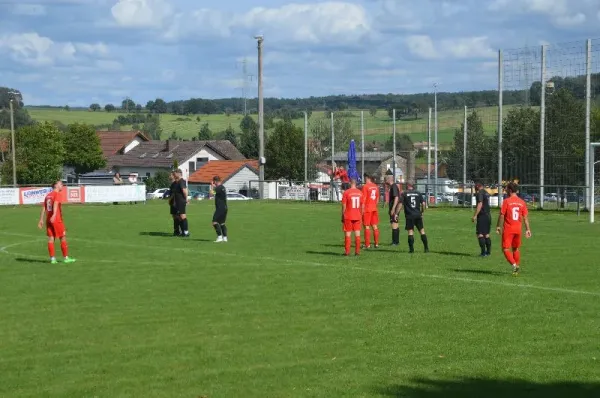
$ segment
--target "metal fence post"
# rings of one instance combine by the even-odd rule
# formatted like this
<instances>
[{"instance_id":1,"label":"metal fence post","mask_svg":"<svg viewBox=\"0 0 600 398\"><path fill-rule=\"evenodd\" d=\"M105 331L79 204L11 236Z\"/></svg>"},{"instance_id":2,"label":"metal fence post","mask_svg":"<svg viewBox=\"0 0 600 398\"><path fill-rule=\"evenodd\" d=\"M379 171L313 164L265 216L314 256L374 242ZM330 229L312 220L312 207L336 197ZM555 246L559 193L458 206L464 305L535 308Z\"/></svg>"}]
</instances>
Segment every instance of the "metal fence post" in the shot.
<instances>
[{"instance_id":1,"label":"metal fence post","mask_svg":"<svg viewBox=\"0 0 600 398\"><path fill-rule=\"evenodd\" d=\"M467 134L468 130L467 123L467 106L464 106L463 139L463 191L466 200L466 196L467 176ZM463 207L465 207L465 201L463 201Z\"/></svg>"},{"instance_id":2,"label":"metal fence post","mask_svg":"<svg viewBox=\"0 0 600 398\"><path fill-rule=\"evenodd\" d=\"M331 112L331 160L332 166L331 173L332 171L331 178L331 201L333 201L334 189L334 180L335 174L334 176L335 162L334 157L335 152L334 150L335 146L334 129L334 114L335 113Z\"/></svg>"},{"instance_id":3,"label":"metal fence post","mask_svg":"<svg viewBox=\"0 0 600 398\"><path fill-rule=\"evenodd\" d=\"M503 76L504 71L503 62L503 51L499 49L498 56L498 89L499 93L498 95L499 99L498 112L498 204L500 208L502 206L503 198L502 184L503 178L502 179L503 171L502 173L503 163L503 156L502 145L503 141L502 137L503 121L503 85L504 87Z\"/></svg>"},{"instance_id":4,"label":"metal fence post","mask_svg":"<svg viewBox=\"0 0 600 398\"><path fill-rule=\"evenodd\" d=\"M546 92L546 53L547 49L546 45L542 45L541 62L541 95L540 118L540 172L540 192L539 205L542 210L544 207L545 189L544 185L545 181L545 116L546 108L545 104Z\"/></svg>"},{"instance_id":5,"label":"metal fence post","mask_svg":"<svg viewBox=\"0 0 600 398\"><path fill-rule=\"evenodd\" d=\"M586 166L585 181L586 189L585 193L586 203L586 208L590 208L591 197L590 182L589 178L590 174L589 170L590 164L589 160L590 158L590 127L591 105L591 82L592 60L592 43L591 39L587 39L586 64L586 105L585 126L585 130L586 154L585 152Z\"/></svg>"}]
</instances>

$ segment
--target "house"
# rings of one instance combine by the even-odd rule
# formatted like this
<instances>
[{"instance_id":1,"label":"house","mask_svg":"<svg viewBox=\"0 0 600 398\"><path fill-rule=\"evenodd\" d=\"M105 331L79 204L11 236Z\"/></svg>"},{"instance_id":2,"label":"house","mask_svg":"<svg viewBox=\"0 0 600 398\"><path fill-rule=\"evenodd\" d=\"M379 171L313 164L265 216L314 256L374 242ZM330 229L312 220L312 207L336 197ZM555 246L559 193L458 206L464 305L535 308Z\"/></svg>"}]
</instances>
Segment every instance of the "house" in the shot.
<instances>
[{"instance_id":1,"label":"house","mask_svg":"<svg viewBox=\"0 0 600 398\"><path fill-rule=\"evenodd\" d=\"M220 177L222 183L228 191L235 191L247 196L256 196L258 185L259 176L258 171L259 167L258 160L214 160L205 164L190 176L188 182L191 190L195 190L203 192L207 192L212 181L215 176Z\"/></svg>"},{"instance_id":2,"label":"house","mask_svg":"<svg viewBox=\"0 0 600 398\"><path fill-rule=\"evenodd\" d=\"M127 153L141 143L149 141L149 140L141 131L97 131L97 134L100 140L100 144L104 155L107 159L111 156L120 152L123 153Z\"/></svg>"},{"instance_id":3,"label":"house","mask_svg":"<svg viewBox=\"0 0 600 398\"><path fill-rule=\"evenodd\" d=\"M364 172L375 176L378 180L382 181L386 171L392 168L394 159L393 152L374 151L361 153L359 150L356 154L356 163L359 174L362 173L362 162L364 158ZM396 154L396 173L398 178L402 181L413 180L415 176L415 151L410 152L404 152ZM347 152L339 152L334 155L334 160L337 166L347 168Z\"/></svg>"},{"instance_id":4,"label":"house","mask_svg":"<svg viewBox=\"0 0 600 398\"><path fill-rule=\"evenodd\" d=\"M435 177L435 166L431 163L428 168L427 164L419 164L415 166L415 179L427 179L427 171L429 170L430 181ZM447 179L447 165L443 163L438 165L438 178ZM433 157L432 160L433 163Z\"/></svg>"},{"instance_id":5,"label":"house","mask_svg":"<svg viewBox=\"0 0 600 398\"><path fill-rule=\"evenodd\" d=\"M229 140L191 141L181 141L173 140L161 141L151 140L141 142L134 146L126 152L122 151L109 157L107 163L110 170L126 175L137 173L141 180L154 176L155 172L172 170L176 164L183 173L183 178L187 180L189 176L211 161L220 160L247 160Z\"/></svg>"}]
</instances>

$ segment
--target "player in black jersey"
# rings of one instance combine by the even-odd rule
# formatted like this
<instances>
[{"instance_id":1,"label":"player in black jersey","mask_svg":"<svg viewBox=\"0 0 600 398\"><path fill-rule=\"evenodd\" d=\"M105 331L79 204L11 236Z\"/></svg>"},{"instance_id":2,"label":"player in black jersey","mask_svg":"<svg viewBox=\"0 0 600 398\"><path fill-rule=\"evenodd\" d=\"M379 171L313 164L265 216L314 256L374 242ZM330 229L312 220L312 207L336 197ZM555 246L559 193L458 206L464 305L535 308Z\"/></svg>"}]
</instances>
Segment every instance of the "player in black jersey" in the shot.
<instances>
[{"instance_id":1,"label":"player in black jersey","mask_svg":"<svg viewBox=\"0 0 600 398\"><path fill-rule=\"evenodd\" d=\"M475 185L476 191L476 195L477 205L474 216L472 218L472 222L476 223L476 233L481 251L481 256L483 257L491 255L491 243L490 232L491 226L490 197L489 193L484 189L482 184L478 183Z\"/></svg>"},{"instance_id":2,"label":"player in black jersey","mask_svg":"<svg viewBox=\"0 0 600 398\"><path fill-rule=\"evenodd\" d=\"M414 231L415 227L419 231L424 248L425 253L429 252L428 240L424 230L423 219L423 215L425 208L425 202L421 193L417 192L414 188L413 184L409 182L407 185L407 189L402 195L401 205L404 209L406 223L405 228L408 232L408 244L410 253L414 253Z\"/></svg>"},{"instance_id":3,"label":"player in black jersey","mask_svg":"<svg viewBox=\"0 0 600 398\"><path fill-rule=\"evenodd\" d=\"M227 192L225 186L222 185L220 177L216 176L213 179L212 186L214 190L215 210L213 216L212 223L217 235L216 243L224 242L228 241L226 222L228 210L227 201Z\"/></svg>"},{"instance_id":4,"label":"player in black jersey","mask_svg":"<svg viewBox=\"0 0 600 398\"><path fill-rule=\"evenodd\" d=\"M173 192L175 188L173 187L177 184L176 181L176 172L174 171L169 174L169 179L171 182L169 193L169 197L168 201L170 210L170 214L173 220L173 236L180 236L184 233L181 228L181 222L178 216L177 212L177 208L175 207L174 200Z\"/></svg>"},{"instance_id":5,"label":"player in black jersey","mask_svg":"<svg viewBox=\"0 0 600 398\"><path fill-rule=\"evenodd\" d=\"M398 215L400 211L401 206L400 201L400 190L397 184L395 183L394 178L390 170L386 175L386 184L389 188L389 198L388 196L389 210L390 222L392 230L392 245L395 246L399 245L399 238L400 234L399 232Z\"/></svg>"},{"instance_id":6,"label":"player in black jersey","mask_svg":"<svg viewBox=\"0 0 600 398\"><path fill-rule=\"evenodd\" d=\"M188 190L186 181L183 178L183 174L181 170L177 170L175 176L175 182L172 186L171 195L174 201L172 201L176 215L179 220L182 232L181 236L185 237L189 237L188 222L186 214L186 206L188 202Z\"/></svg>"}]
</instances>

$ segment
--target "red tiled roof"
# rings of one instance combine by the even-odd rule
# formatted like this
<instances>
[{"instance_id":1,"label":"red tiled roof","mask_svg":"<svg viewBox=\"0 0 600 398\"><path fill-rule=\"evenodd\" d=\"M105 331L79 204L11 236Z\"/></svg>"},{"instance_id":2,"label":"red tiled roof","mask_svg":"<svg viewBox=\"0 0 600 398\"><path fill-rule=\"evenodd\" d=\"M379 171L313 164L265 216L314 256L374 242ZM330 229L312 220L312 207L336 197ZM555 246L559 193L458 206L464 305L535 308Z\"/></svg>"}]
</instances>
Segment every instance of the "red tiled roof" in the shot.
<instances>
[{"instance_id":1,"label":"red tiled roof","mask_svg":"<svg viewBox=\"0 0 600 398\"><path fill-rule=\"evenodd\" d=\"M259 165L257 160L216 160L214 161L210 161L190 176L187 182L196 183L210 183L214 176L219 176L222 182L225 182L239 171L245 167L248 167L255 172L258 172Z\"/></svg>"},{"instance_id":2,"label":"red tiled roof","mask_svg":"<svg viewBox=\"0 0 600 398\"><path fill-rule=\"evenodd\" d=\"M107 158L118 153L124 147L138 137L145 141L149 140L142 132L138 131L97 131L97 135L99 136L102 150L105 157Z\"/></svg>"}]
</instances>

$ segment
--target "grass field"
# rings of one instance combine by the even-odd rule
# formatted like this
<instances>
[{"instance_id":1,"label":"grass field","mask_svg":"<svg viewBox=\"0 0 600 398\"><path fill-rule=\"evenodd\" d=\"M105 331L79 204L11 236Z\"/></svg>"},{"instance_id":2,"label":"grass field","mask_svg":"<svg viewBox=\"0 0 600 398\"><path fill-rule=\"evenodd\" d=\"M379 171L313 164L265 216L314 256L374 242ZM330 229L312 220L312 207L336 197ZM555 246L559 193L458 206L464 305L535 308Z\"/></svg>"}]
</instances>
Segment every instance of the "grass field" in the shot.
<instances>
[{"instance_id":1,"label":"grass field","mask_svg":"<svg viewBox=\"0 0 600 398\"><path fill-rule=\"evenodd\" d=\"M524 243L522 277L512 278L494 238L493 257L482 259L474 256L478 251L468 210L432 210L425 215L432 253L408 255L403 244L398 250L387 245L391 235L384 224L381 249L351 258L340 257L342 238L338 207L327 204L251 202L230 204L229 243L216 246L210 224L211 202L195 202L188 209L192 239L172 238L167 206L163 203L111 206L70 206L64 210L72 255L80 261L69 266L47 264L45 237L36 227L39 208L0 208L0 376L0 397L406 397L429 398L456 397L600 397L600 295L597 253L598 227L571 213L531 213L534 237Z\"/></svg>"},{"instance_id":2,"label":"grass field","mask_svg":"<svg viewBox=\"0 0 600 398\"><path fill-rule=\"evenodd\" d=\"M197 135L203 123L208 123L210 128L214 132L224 131L230 124L238 131L242 117L238 115L199 115L200 121L196 120L198 115L184 116L165 114L161 116L161 124L165 138L175 131L180 138L191 138ZM110 113L101 111L93 112L78 110L67 111L62 109L29 108L28 111L34 120L43 121L58 121L64 124L80 122L98 125L111 123L120 114L116 112ZM380 141L385 142L393 132L392 122L385 110L380 110L374 118L365 111L365 134L367 140ZM451 110L438 112L438 139L441 144L447 144L452 142L455 130L460 128L464 115L462 110ZM397 121L397 134L408 134L414 142L427 140L427 114L420 114L418 119ZM492 133L496 130L497 120L497 107L486 107L477 109L487 133ZM358 136L360 133L360 111L352 111L352 124ZM324 112L313 112L310 121L324 117ZM304 125L304 120L294 120L300 128ZM124 130L131 126L122 126Z\"/></svg>"}]
</instances>

